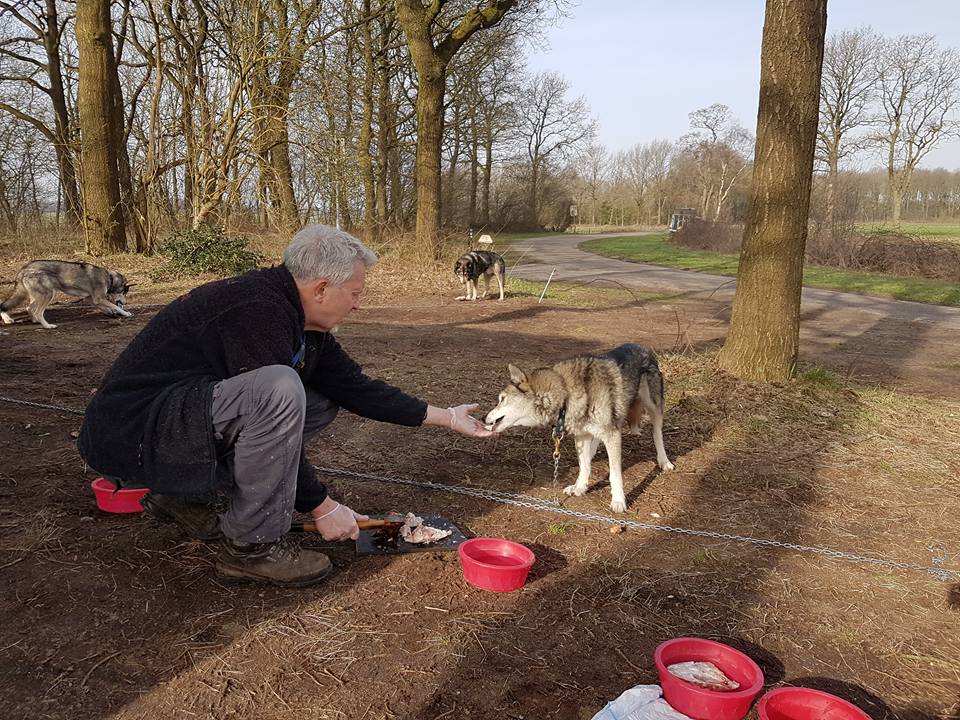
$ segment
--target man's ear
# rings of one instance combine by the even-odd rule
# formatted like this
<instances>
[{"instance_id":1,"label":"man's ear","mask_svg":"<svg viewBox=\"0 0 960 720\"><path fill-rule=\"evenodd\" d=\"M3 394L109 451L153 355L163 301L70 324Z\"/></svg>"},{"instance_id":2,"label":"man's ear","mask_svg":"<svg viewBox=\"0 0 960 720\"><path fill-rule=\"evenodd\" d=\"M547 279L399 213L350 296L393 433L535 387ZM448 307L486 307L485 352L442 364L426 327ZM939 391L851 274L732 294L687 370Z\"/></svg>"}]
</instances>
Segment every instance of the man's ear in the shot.
<instances>
[{"instance_id":1,"label":"man's ear","mask_svg":"<svg viewBox=\"0 0 960 720\"><path fill-rule=\"evenodd\" d=\"M510 376L511 381L515 384L519 384L525 382L527 378L524 372L517 367L512 364L508 364L508 369Z\"/></svg>"},{"instance_id":2,"label":"man's ear","mask_svg":"<svg viewBox=\"0 0 960 720\"><path fill-rule=\"evenodd\" d=\"M323 301L329 288L330 284L328 280L323 278L314 281L311 289L314 299L318 301Z\"/></svg>"}]
</instances>

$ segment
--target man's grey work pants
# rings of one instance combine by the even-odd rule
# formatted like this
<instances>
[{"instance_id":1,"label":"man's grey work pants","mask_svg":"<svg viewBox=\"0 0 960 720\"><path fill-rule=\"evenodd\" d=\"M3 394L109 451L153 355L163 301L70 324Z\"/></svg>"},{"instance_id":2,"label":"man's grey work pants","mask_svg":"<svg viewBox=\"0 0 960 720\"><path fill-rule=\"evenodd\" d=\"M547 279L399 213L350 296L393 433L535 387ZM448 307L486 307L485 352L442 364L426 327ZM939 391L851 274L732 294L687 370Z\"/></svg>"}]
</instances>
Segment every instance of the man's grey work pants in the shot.
<instances>
[{"instance_id":1,"label":"man's grey work pants","mask_svg":"<svg viewBox=\"0 0 960 720\"><path fill-rule=\"evenodd\" d=\"M228 539L242 544L272 542L289 532L294 508L298 471L304 440L317 433L334 419L339 408L326 397L304 386L298 374L290 367L272 364L216 383L213 391L212 420L218 455L218 471L229 498L229 507L221 516L221 529Z\"/></svg>"}]
</instances>

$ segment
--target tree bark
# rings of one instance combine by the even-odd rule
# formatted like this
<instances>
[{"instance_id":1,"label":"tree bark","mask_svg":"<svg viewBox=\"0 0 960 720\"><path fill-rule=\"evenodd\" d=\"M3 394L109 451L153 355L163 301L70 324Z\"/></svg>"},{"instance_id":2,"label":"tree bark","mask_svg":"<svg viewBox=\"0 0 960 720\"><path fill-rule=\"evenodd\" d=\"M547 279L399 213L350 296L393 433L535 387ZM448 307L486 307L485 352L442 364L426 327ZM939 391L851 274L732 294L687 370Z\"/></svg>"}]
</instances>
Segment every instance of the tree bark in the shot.
<instances>
[{"instance_id":1,"label":"tree bark","mask_svg":"<svg viewBox=\"0 0 960 720\"><path fill-rule=\"evenodd\" d=\"M496 25L517 2L517 0L489 0L468 10L462 19L435 44L432 34L432 27L443 3L437 1L425 7L421 0L396 0L397 19L406 36L409 51L416 71L418 84L417 103L417 141L416 164L417 206L417 240L431 249L435 255L439 254L439 233L441 221L441 147L443 127L443 99L445 91L447 67L454 56L476 31Z\"/></svg>"},{"instance_id":2,"label":"tree bark","mask_svg":"<svg viewBox=\"0 0 960 720\"><path fill-rule=\"evenodd\" d=\"M795 370L798 352L800 299L815 142L818 120L818 105L826 23L826 0L767 0L761 58L761 82L754 170L749 210L737 278L737 287L729 333L719 356L720 365L741 378L764 381L780 381L789 378Z\"/></svg>"},{"instance_id":3,"label":"tree bark","mask_svg":"<svg viewBox=\"0 0 960 720\"><path fill-rule=\"evenodd\" d=\"M114 125L114 103L113 90L117 84L111 32L109 0L78 0L75 32L79 51L79 118L81 135L84 221L88 251L96 255L124 251L126 244L120 196Z\"/></svg>"}]
</instances>

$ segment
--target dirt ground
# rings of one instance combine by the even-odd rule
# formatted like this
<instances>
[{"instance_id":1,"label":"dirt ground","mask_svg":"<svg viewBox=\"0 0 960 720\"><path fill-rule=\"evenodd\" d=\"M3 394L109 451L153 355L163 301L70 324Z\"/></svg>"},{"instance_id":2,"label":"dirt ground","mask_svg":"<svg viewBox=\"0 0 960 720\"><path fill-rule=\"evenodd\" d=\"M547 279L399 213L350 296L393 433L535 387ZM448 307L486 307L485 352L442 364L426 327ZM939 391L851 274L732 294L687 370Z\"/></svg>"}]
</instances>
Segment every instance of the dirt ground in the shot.
<instances>
[{"instance_id":1,"label":"dirt ground","mask_svg":"<svg viewBox=\"0 0 960 720\"><path fill-rule=\"evenodd\" d=\"M398 510L445 515L473 534L506 537L529 545L538 559L526 588L510 594L484 593L462 582L455 553L422 553L393 557L355 557L351 545L327 545L338 572L326 585L302 591L218 583L212 572L214 549L140 516L113 516L97 511L73 438L79 416L0 402L0 718L394 718L587 719L629 686L657 682L652 657L656 644L682 634L712 637L742 648L762 665L769 686L784 682L827 689L858 704L876 720L960 719L960 586L918 571L847 562L804 552L656 531L609 532L608 525L466 497L330 476L333 493L357 509L371 513ZM511 295L506 301L465 304L415 297L376 298L341 329L341 342L373 374L440 405L473 401L489 408L506 376L505 363L531 365L632 340L660 351L668 385L666 446L678 469L659 473L649 435L632 436L623 444L630 519L832 548L930 566L932 542L944 543L947 567L958 568L960 343L934 327L850 317L845 327L805 323L803 362L830 370L778 388L745 385L721 374L710 357L727 324L724 307L710 305L639 303L612 294L593 305L564 305ZM517 431L483 443L441 431L385 425L344 414L310 448L316 464L399 478L489 487L555 499L548 430ZM76 306L49 311L59 329L45 332L25 323L0 328L1 395L80 409L117 353L157 310L143 308L131 320L112 320ZM567 501L566 507L607 514L606 460L601 450L588 496ZM572 442L562 450L560 487L577 475Z\"/></svg>"}]
</instances>

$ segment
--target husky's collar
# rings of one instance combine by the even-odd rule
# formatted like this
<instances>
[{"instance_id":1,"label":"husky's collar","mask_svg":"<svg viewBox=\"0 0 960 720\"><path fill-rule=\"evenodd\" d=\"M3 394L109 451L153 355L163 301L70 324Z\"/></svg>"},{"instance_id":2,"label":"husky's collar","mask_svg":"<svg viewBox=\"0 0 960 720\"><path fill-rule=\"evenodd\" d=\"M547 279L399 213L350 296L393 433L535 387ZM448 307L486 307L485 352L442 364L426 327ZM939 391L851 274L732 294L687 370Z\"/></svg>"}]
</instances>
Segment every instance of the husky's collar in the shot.
<instances>
[{"instance_id":1,"label":"husky's collar","mask_svg":"<svg viewBox=\"0 0 960 720\"><path fill-rule=\"evenodd\" d=\"M562 437L565 432L566 405L563 405L559 412L557 420L554 426L552 434L554 438Z\"/></svg>"}]
</instances>

